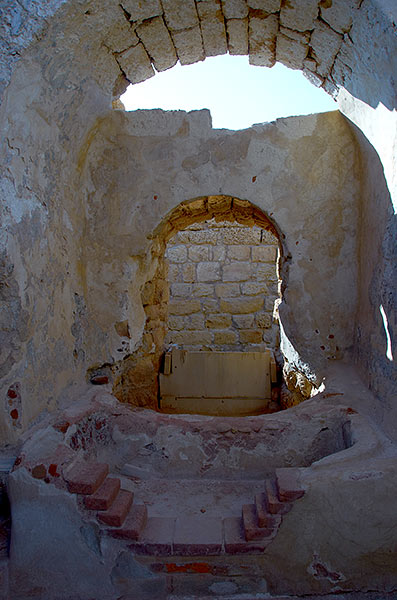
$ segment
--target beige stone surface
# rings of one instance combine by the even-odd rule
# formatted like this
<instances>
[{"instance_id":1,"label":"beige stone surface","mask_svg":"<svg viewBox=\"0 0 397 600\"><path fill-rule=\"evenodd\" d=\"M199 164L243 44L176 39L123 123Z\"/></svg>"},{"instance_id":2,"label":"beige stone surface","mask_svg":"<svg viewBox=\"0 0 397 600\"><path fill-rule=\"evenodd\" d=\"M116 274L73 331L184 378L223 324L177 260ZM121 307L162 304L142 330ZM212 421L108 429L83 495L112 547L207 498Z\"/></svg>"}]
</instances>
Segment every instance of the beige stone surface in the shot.
<instances>
[{"instance_id":1,"label":"beige stone surface","mask_svg":"<svg viewBox=\"0 0 397 600\"><path fill-rule=\"evenodd\" d=\"M225 312L236 314L241 314L252 313L262 309L264 303L263 298L257 297L253 297L246 299L248 298L222 299L220 301L220 308Z\"/></svg>"},{"instance_id":2,"label":"beige stone surface","mask_svg":"<svg viewBox=\"0 0 397 600\"><path fill-rule=\"evenodd\" d=\"M175 65L177 61L175 50L171 37L162 17L157 17L146 21L137 27L136 31L153 63L157 71L163 71L168 69Z\"/></svg>"},{"instance_id":3,"label":"beige stone surface","mask_svg":"<svg viewBox=\"0 0 397 600\"><path fill-rule=\"evenodd\" d=\"M274 263L277 255L277 248L274 246L257 246L252 248L252 260L254 261L263 262Z\"/></svg>"},{"instance_id":4,"label":"beige stone surface","mask_svg":"<svg viewBox=\"0 0 397 600\"><path fill-rule=\"evenodd\" d=\"M170 301L169 311L171 315L186 315L194 313L200 311L200 305L199 301L195 300L183 301Z\"/></svg>"},{"instance_id":5,"label":"beige stone surface","mask_svg":"<svg viewBox=\"0 0 397 600\"><path fill-rule=\"evenodd\" d=\"M198 26L198 16L194 0L162 0L162 4L164 11L164 16L167 26L171 31L195 28Z\"/></svg>"},{"instance_id":6,"label":"beige stone surface","mask_svg":"<svg viewBox=\"0 0 397 600\"><path fill-rule=\"evenodd\" d=\"M337 54L342 44L342 36L334 31L332 28L321 22L319 22L311 36L310 42L310 46L318 63L317 71L320 76L326 76L330 70Z\"/></svg>"},{"instance_id":7,"label":"beige stone surface","mask_svg":"<svg viewBox=\"0 0 397 600\"><path fill-rule=\"evenodd\" d=\"M222 277L224 282L228 282L245 281L250 279L252 271L251 262L235 262L233 263L224 265Z\"/></svg>"},{"instance_id":8,"label":"beige stone surface","mask_svg":"<svg viewBox=\"0 0 397 600\"><path fill-rule=\"evenodd\" d=\"M260 18L254 17L249 19L249 61L251 65L259 66L272 67L275 62L276 41L278 29L278 19L275 15L271 15L265 18Z\"/></svg>"},{"instance_id":9,"label":"beige stone surface","mask_svg":"<svg viewBox=\"0 0 397 600\"><path fill-rule=\"evenodd\" d=\"M118 56L117 60L121 68L130 82L133 83L139 83L153 76L154 72L150 59L143 45L140 43L135 46L125 51Z\"/></svg>"},{"instance_id":10,"label":"beige stone surface","mask_svg":"<svg viewBox=\"0 0 397 600\"><path fill-rule=\"evenodd\" d=\"M258 10L262 10L267 13L274 13L280 11L281 4L282 4L281 0L247 0L247 3L250 8Z\"/></svg>"},{"instance_id":11,"label":"beige stone surface","mask_svg":"<svg viewBox=\"0 0 397 600\"><path fill-rule=\"evenodd\" d=\"M244 55L248 54L248 19L228 19L226 22L227 39L228 47L229 54L234 55Z\"/></svg>"},{"instance_id":12,"label":"beige stone surface","mask_svg":"<svg viewBox=\"0 0 397 600\"><path fill-rule=\"evenodd\" d=\"M104 39L104 43L114 52L122 52L129 48L138 44L139 40L131 24L125 20L120 21L110 29Z\"/></svg>"},{"instance_id":13,"label":"beige stone surface","mask_svg":"<svg viewBox=\"0 0 397 600\"><path fill-rule=\"evenodd\" d=\"M171 34L173 41L179 60L182 65L192 64L205 58L200 28L198 25L195 27L181 31L172 31Z\"/></svg>"},{"instance_id":14,"label":"beige stone surface","mask_svg":"<svg viewBox=\"0 0 397 600\"><path fill-rule=\"evenodd\" d=\"M282 6L280 13L280 22L282 26L299 31L307 31L313 29L315 20L318 14L319 8L317 0L290 0Z\"/></svg>"},{"instance_id":15,"label":"beige stone surface","mask_svg":"<svg viewBox=\"0 0 397 600\"><path fill-rule=\"evenodd\" d=\"M122 5L125 10L129 13L132 21L140 21L152 18L161 15L163 11L159 0L123 0Z\"/></svg>"},{"instance_id":16,"label":"beige stone surface","mask_svg":"<svg viewBox=\"0 0 397 600\"><path fill-rule=\"evenodd\" d=\"M197 278L199 282L209 282L216 281L220 280L221 276L220 263L214 262L200 262L197 267Z\"/></svg>"},{"instance_id":17,"label":"beige stone surface","mask_svg":"<svg viewBox=\"0 0 397 600\"><path fill-rule=\"evenodd\" d=\"M248 8L247 3L243 0L222 0L222 9L225 19L243 19L248 16Z\"/></svg>"},{"instance_id":18,"label":"beige stone surface","mask_svg":"<svg viewBox=\"0 0 397 600\"><path fill-rule=\"evenodd\" d=\"M320 10L321 18L335 30L342 33L349 31L351 27L353 19L353 11L359 7L359 0L335 0L331 3L329 2L322 5L320 3Z\"/></svg>"},{"instance_id":19,"label":"beige stone surface","mask_svg":"<svg viewBox=\"0 0 397 600\"><path fill-rule=\"evenodd\" d=\"M220 3L215 0L202 0L196 5L199 15L201 32L203 41L203 45L206 57L219 55L227 53L227 47L225 25Z\"/></svg>"},{"instance_id":20,"label":"beige stone surface","mask_svg":"<svg viewBox=\"0 0 397 600\"><path fill-rule=\"evenodd\" d=\"M306 43L292 39L280 32L277 36L276 57L277 61L292 69L302 69L304 61L307 55L309 47Z\"/></svg>"}]
</instances>

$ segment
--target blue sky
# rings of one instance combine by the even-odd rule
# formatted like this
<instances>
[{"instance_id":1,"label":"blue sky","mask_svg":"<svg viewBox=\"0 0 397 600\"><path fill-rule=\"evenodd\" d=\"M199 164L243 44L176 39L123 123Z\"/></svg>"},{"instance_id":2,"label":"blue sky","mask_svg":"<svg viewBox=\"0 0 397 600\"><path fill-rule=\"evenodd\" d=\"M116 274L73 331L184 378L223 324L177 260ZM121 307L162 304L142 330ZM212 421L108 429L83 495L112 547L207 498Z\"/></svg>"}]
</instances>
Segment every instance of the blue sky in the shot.
<instances>
[{"instance_id":1,"label":"blue sky","mask_svg":"<svg viewBox=\"0 0 397 600\"><path fill-rule=\"evenodd\" d=\"M255 123L260 123L291 115L299 115L336 110L337 105L328 94L310 84L300 71L291 70L278 63L271 69L263 67L255 67L248 64L248 57L226 55L207 59L202 62L182 67L178 64L171 69L160 73L142 83L131 86L121 98L127 110L134 110L138 108L161 108L165 110L190 110L210 108L214 128L243 129Z\"/></svg>"}]
</instances>

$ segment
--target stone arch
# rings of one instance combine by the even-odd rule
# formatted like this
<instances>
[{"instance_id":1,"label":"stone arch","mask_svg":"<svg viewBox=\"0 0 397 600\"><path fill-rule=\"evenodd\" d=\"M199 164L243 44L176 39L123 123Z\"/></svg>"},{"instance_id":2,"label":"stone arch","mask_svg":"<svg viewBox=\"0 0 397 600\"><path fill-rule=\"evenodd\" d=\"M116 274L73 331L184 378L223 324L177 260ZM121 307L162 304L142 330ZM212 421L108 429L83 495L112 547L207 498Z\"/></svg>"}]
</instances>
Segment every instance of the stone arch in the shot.
<instances>
[{"instance_id":1,"label":"stone arch","mask_svg":"<svg viewBox=\"0 0 397 600\"><path fill-rule=\"evenodd\" d=\"M158 389L158 375L164 352L164 343L166 332L167 311L169 295L165 261L164 257L167 243L172 236L192 224L210 220L236 222L246 226L257 226L272 233L279 241L279 256L277 264L277 272L282 282L281 294L287 284L288 262L285 258L288 253L285 242L285 237L273 219L250 201L223 195L198 197L181 203L170 211L154 230L151 236L152 240L150 254L156 265L154 275L143 284L141 293L142 303L146 316L146 320L141 342L137 350L123 361L114 386L115 395L122 401L141 406L157 409ZM153 268L148 268L146 273L153 273Z\"/></svg>"}]
</instances>

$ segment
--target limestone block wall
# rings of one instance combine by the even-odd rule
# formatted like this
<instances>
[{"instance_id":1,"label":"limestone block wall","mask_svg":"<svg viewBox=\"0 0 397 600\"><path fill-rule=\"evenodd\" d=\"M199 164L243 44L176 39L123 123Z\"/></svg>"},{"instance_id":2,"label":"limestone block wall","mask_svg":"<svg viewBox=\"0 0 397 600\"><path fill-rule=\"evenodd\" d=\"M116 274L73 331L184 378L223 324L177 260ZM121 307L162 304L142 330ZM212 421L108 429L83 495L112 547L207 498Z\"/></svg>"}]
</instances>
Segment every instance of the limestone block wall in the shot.
<instances>
[{"instance_id":1,"label":"limestone block wall","mask_svg":"<svg viewBox=\"0 0 397 600\"><path fill-rule=\"evenodd\" d=\"M168 241L166 253L170 291L168 330L165 341L166 345L175 344L186 349L196 350L239 351L261 351L268 347L275 347L278 340L278 327L273 318L275 300L279 297L276 264L278 241L272 233L257 226L247 227L241 224L211 221L200 224L195 224L178 233Z\"/></svg>"}]
</instances>

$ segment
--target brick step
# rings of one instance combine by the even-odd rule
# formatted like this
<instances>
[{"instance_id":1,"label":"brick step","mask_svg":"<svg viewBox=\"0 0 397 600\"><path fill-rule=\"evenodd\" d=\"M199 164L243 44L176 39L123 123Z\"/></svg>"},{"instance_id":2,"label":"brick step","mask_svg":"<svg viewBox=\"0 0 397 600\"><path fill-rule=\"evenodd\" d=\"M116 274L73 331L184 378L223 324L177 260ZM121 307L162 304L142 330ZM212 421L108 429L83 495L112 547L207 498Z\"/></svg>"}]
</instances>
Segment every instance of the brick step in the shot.
<instances>
[{"instance_id":1,"label":"brick step","mask_svg":"<svg viewBox=\"0 0 397 600\"><path fill-rule=\"evenodd\" d=\"M101 485L109 473L109 465L102 463L80 461L73 464L64 471L64 478L67 483L69 492L78 494L89 495L94 494Z\"/></svg>"},{"instance_id":2,"label":"brick step","mask_svg":"<svg viewBox=\"0 0 397 600\"><path fill-rule=\"evenodd\" d=\"M98 513L97 517L99 521L111 527L121 527L129 512L132 504L134 495L131 491L120 489L116 498L108 510Z\"/></svg>"},{"instance_id":3,"label":"brick step","mask_svg":"<svg viewBox=\"0 0 397 600\"><path fill-rule=\"evenodd\" d=\"M292 506L291 504L286 502L282 502L279 497L276 482L268 478L265 482L265 491L267 498L267 509L269 513L274 515L277 514L281 515L285 514L291 510Z\"/></svg>"},{"instance_id":4,"label":"brick step","mask_svg":"<svg viewBox=\"0 0 397 600\"><path fill-rule=\"evenodd\" d=\"M292 502L300 498L304 495L304 491L300 485L298 480L299 478L299 470L296 468L282 468L276 470L276 483L279 497L282 502Z\"/></svg>"},{"instance_id":5,"label":"brick step","mask_svg":"<svg viewBox=\"0 0 397 600\"><path fill-rule=\"evenodd\" d=\"M255 504L247 504L242 506L242 516L245 538L248 541L264 539L266 537L270 536L273 532L274 527L260 527L258 523L258 517Z\"/></svg>"},{"instance_id":6,"label":"brick step","mask_svg":"<svg viewBox=\"0 0 397 600\"><path fill-rule=\"evenodd\" d=\"M278 528L281 522L281 515L269 513L268 508L268 501L267 494L264 492L255 495L255 504L258 522L258 526L262 528L272 528L276 527Z\"/></svg>"},{"instance_id":7,"label":"brick step","mask_svg":"<svg viewBox=\"0 0 397 600\"><path fill-rule=\"evenodd\" d=\"M117 529L112 529L108 530L109 535L117 539L138 540L147 522L147 509L145 505L133 505L133 506L125 520L125 522Z\"/></svg>"},{"instance_id":8,"label":"brick step","mask_svg":"<svg viewBox=\"0 0 397 600\"><path fill-rule=\"evenodd\" d=\"M246 539L244 527L242 518L238 517L229 517L224 519L224 546L226 554L261 554L273 540L278 529L274 529L272 533L263 539L249 540Z\"/></svg>"},{"instance_id":9,"label":"brick step","mask_svg":"<svg viewBox=\"0 0 397 600\"><path fill-rule=\"evenodd\" d=\"M92 510L108 510L118 495L120 488L120 480L117 478L113 478L107 477L94 494L85 496L84 503L87 509Z\"/></svg>"}]
</instances>

